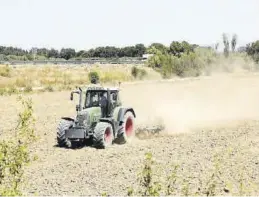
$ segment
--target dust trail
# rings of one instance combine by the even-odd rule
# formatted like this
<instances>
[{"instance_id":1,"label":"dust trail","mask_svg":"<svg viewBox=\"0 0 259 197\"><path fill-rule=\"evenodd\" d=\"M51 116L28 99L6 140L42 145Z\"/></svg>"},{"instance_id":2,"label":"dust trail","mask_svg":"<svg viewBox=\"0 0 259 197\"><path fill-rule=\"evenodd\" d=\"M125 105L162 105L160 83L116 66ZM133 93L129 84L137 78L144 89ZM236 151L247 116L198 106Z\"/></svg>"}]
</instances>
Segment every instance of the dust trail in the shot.
<instances>
[{"instance_id":1,"label":"dust trail","mask_svg":"<svg viewBox=\"0 0 259 197\"><path fill-rule=\"evenodd\" d=\"M190 81L168 82L128 85L123 85L122 96L122 100L126 105L134 107L137 114L137 124L151 125L164 123L166 129L166 133L171 134L184 132L188 132L194 129L206 127L216 127L228 123L233 124L235 120L257 119L259 118L259 78L255 75L251 74L247 74L237 78L235 74L230 75L225 75L211 77L210 79L203 79L195 81Z\"/></svg>"}]
</instances>

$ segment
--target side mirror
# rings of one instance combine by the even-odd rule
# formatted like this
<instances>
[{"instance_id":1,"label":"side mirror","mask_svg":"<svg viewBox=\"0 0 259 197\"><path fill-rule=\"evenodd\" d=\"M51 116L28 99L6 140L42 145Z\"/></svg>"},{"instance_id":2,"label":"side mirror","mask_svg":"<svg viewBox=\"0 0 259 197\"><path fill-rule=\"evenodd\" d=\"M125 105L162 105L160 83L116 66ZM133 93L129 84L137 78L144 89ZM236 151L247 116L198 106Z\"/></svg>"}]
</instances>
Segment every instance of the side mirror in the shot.
<instances>
[{"instance_id":1,"label":"side mirror","mask_svg":"<svg viewBox=\"0 0 259 197\"><path fill-rule=\"evenodd\" d=\"M70 98L71 102L73 99L73 93L71 93Z\"/></svg>"},{"instance_id":2,"label":"side mirror","mask_svg":"<svg viewBox=\"0 0 259 197\"><path fill-rule=\"evenodd\" d=\"M79 105L76 105L76 111L79 111Z\"/></svg>"}]
</instances>

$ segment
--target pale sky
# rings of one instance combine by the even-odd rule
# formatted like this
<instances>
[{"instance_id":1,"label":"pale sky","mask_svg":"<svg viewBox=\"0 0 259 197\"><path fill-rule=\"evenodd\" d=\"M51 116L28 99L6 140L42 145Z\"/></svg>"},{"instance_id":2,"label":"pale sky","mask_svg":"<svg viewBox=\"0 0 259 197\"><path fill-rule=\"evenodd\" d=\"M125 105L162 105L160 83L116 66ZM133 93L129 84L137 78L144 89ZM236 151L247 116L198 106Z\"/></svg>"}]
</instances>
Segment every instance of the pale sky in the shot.
<instances>
[{"instance_id":1,"label":"pale sky","mask_svg":"<svg viewBox=\"0 0 259 197\"><path fill-rule=\"evenodd\" d=\"M238 36L238 45L242 45L255 40L259 40L259 0L90 0L0 0L0 20L1 24L0 45L21 47L27 49L33 47L43 47L59 49L63 47L71 47L77 50L83 49L87 50L93 47L102 46L119 46L134 45L138 43L142 43L148 45L154 42L158 42L168 45L175 40L181 41L185 40L194 44L207 45L213 44L222 40L222 33L225 32L231 35L235 32Z\"/></svg>"}]
</instances>

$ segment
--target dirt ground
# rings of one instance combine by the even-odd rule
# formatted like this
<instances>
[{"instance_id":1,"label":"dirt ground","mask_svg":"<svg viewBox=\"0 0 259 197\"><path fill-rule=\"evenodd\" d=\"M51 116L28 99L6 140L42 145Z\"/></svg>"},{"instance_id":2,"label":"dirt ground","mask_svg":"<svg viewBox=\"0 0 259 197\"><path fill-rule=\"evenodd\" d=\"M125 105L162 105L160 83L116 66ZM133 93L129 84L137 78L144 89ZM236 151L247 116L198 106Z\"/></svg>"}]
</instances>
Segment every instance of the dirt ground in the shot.
<instances>
[{"instance_id":1,"label":"dirt ground","mask_svg":"<svg viewBox=\"0 0 259 197\"><path fill-rule=\"evenodd\" d=\"M164 123L166 127L163 135L155 138L142 140L136 139L131 144L115 145L108 149L102 150L87 147L76 150L68 150L56 147L56 129L61 116L75 116L75 107L76 101L70 102L68 91L36 94L30 96L33 100L37 124L37 133L41 138L34 148L34 152L39 156L39 160L32 164L27 171L29 187L24 189L25 194L31 195L35 194L42 195L100 195L103 191L110 195L126 195L128 186L136 185L137 173L140 169L146 152L152 152L155 159L159 162L159 166L163 168L161 178L170 171L169 165L175 163L180 164L179 177L190 178L190 193L207 186L203 185L209 177L213 166L213 158L217 152L222 159L221 180L218 184L217 195L229 195L240 191L240 177L243 171L243 182L247 190L246 194L254 195L259 194L259 189L250 187L254 184L259 185L259 75L247 74L244 75L216 76L211 78L196 80L187 80L171 82L162 82L146 83L130 85L122 84L122 99L125 104L134 107L137 115L137 124ZM14 127L19 106L14 95L6 97L0 97L1 120L0 131L5 132ZM181 187L181 181L177 185ZM232 148L232 153L228 154Z\"/></svg>"}]
</instances>

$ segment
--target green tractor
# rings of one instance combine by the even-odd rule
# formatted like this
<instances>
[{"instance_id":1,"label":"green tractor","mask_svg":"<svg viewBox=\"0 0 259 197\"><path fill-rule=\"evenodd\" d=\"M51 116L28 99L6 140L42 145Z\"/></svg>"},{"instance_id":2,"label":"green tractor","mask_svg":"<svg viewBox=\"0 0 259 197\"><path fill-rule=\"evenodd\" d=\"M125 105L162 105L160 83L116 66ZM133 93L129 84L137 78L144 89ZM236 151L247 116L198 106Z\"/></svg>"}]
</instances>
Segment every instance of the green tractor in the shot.
<instances>
[{"instance_id":1,"label":"green tractor","mask_svg":"<svg viewBox=\"0 0 259 197\"><path fill-rule=\"evenodd\" d=\"M133 108L122 106L119 94L119 88L106 88L100 85L93 84L84 89L80 88L71 92L70 100L73 100L74 94L79 94L79 103L76 107L77 114L75 118L66 117L62 117L58 127L57 136L57 142L60 147L72 148L74 144L83 144L88 141L96 148L106 148L114 143L121 144L127 143L129 141L135 136L135 120L136 116Z\"/></svg>"}]
</instances>

